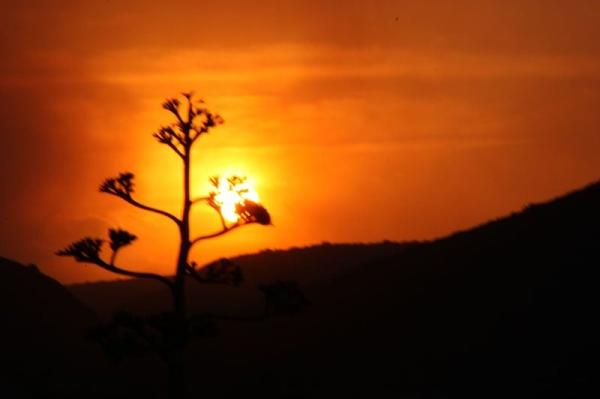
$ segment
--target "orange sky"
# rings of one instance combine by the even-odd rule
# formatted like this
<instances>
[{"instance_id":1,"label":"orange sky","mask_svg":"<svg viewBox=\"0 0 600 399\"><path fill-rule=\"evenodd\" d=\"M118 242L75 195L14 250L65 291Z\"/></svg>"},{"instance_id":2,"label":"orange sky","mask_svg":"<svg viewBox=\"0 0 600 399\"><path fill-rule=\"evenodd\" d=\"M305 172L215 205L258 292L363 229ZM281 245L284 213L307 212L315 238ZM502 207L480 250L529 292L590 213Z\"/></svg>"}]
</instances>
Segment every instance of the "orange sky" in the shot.
<instances>
[{"instance_id":1,"label":"orange sky","mask_svg":"<svg viewBox=\"0 0 600 399\"><path fill-rule=\"evenodd\" d=\"M176 231L168 222L96 192L100 181L127 169L136 173L139 200L177 212L180 199L180 172L177 158L150 136L153 130L170 119L160 106L164 98L192 89L227 120L196 146L193 176L196 194L208 188L206 177L233 170L253 176L262 199L273 215L275 228L251 226L198 247L192 257L200 262L244 252L322 242L428 239L470 226L551 197L600 177L600 28L600 3L593 1L278 1L262 2L230 1L130 2L57 0L0 4L0 116L2 121L0 159L0 255L39 264L43 271L65 282L114 278L108 273L52 255L60 247L85 235L103 235L107 227L125 227L141 238L121 256L122 265L169 274L175 261ZM218 227L211 212L198 212L193 221L197 233Z\"/></svg>"}]
</instances>

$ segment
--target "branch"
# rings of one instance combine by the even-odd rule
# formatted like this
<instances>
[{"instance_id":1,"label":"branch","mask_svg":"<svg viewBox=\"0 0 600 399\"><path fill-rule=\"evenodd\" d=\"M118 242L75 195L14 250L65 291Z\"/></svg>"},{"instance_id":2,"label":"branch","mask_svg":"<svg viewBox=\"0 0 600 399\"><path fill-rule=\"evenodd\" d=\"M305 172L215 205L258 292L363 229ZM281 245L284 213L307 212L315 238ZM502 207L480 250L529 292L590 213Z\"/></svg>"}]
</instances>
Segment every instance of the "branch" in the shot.
<instances>
[{"instance_id":1,"label":"branch","mask_svg":"<svg viewBox=\"0 0 600 399\"><path fill-rule=\"evenodd\" d=\"M192 103L193 92L187 92L181 94L186 98L188 106L188 114L187 112L188 123L191 127L193 120L195 116L195 112Z\"/></svg>"},{"instance_id":2,"label":"branch","mask_svg":"<svg viewBox=\"0 0 600 399\"><path fill-rule=\"evenodd\" d=\"M218 214L223 228L226 229L227 227L227 225L224 217L220 210L217 211Z\"/></svg>"},{"instance_id":3,"label":"branch","mask_svg":"<svg viewBox=\"0 0 600 399\"><path fill-rule=\"evenodd\" d=\"M203 197L199 197L197 198L192 200L191 203L193 205L200 202L206 201L209 206L214 210L216 211L219 216L221 224L223 228L223 229L227 229L227 225L224 217L222 213L221 214L221 209L219 205L215 203L214 197L214 193L213 195Z\"/></svg>"},{"instance_id":4,"label":"branch","mask_svg":"<svg viewBox=\"0 0 600 399\"><path fill-rule=\"evenodd\" d=\"M163 104L163 108L169 111L176 116L177 120L179 121L180 125L182 128L186 128L187 126L186 122L182 119L181 115L178 108L179 108L180 103L178 99L174 98L173 99L169 99L164 102Z\"/></svg>"},{"instance_id":5,"label":"branch","mask_svg":"<svg viewBox=\"0 0 600 399\"><path fill-rule=\"evenodd\" d=\"M239 220L231 226L227 226L224 218L220 211L219 207L215 204L211 203L212 197L208 197L208 204L219 213L223 228L221 231L206 235L197 237L191 241L190 246L192 246L200 241L221 236L239 227L255 223L263 225L271 225L271 217L267 210L261 205L249 200L245 200L243 203L237 204L236 211L239 216Z\"/></svg>"},{"instance_id":6,"label":"branch","mask_svg":"<svg viewBox=\"0 0 600 399\"><path fill-rule=\"evenodd\" d=\"M184 158L184 154L171 142L166 142L168 143L164 143L168 146L181 158L183 159Z\"/></svg>"},{"instance_id":7,"label":"branch","mask_svg":"<svg viewBox=\"0 0 600 399\"><path fill-rule=\"evenodd\" d=\"M191 123L190 124L191 129L196 133L192 138L192 142L194 142L201 136L208 133L210 129L215 127L224 123L224 119L219 115L211 112L204 108L196 109L196 116L202 115L205 118L200 123L195 125Z\"/></svg>"},{"instance_id":8,"label":"branch","mask_svg":"<svg viewBox=\"0 0 600 399\"><path fill-rule=\"evenodd\" d=\"M139 278L146 278L158 280L165 284L171 289L173 288L172 282L166 277L153 273L137 272L124 269L118 267L113 264L117 252L122 246L129 245L136 237L122 230L114 230L109 230L111 238L111 247L113 251L110 264L101 259L100 254L101 248L104 242L102 239L98 239L87 237L70 245L66 248L55 253L60 256L73 256L77 262L94 264L108 271L118 274Z\"/></svg>"},{"instance_id":9,"label":"branch","mask_svg":"<svg viewBox=\"0 0 600 399\"><path fill-rule=\"evenodd\" d=\"M96 263L100 258L100 251L104 242L104 239L87 237L71 244L67 247L56 252L56 255L61 256L72 256L76 262L85 263Z\"/></svg>"},{"instance_id":10,"label":"branch","mask_svg":"<svg viewBox=\"0 0 600 399\"><path fill-rule=\"evenodd\" d=\"M181 223L179 219L170 213L162 210L145 205L138 202L131 197L124 197L123 199L127 202L134 206L144 210L156 213L164 216L167 217L173 221L174 221L179 227Z\"/></svg>"},{"instance_id":11,"label":"branch","mask_svg":"<svg viewBox=\"0 0 600 399\"><path fill-rule=\"evenodd\" d=\"M158 131L153 134L153 136L159 143L164 144L168 146L173 150L182 158L184 157L184 153L178 148L174 140L180 144L185 150L185 140L174 130L172 126L161 126Z\"/></svg>"},{"instance_id":12,"label":"branch","mask_svg":"<svg viewBox=\"0 0 600 399\"><path fill-rule=\"evenodd\" d=\"M192 200L191 203L194 204L204 201L208 201L212 198L208 196L204 196L206 197L199 197Z\"/></svg>"},{"instance_id":13,"label":"branch","mask_svg":"<svg viewBox=\"0 0 600 399\"><path fill-rule=\"evenodd\" d=\"M236 222L236 223L230 226L224 227L221 231L202 236L197 237L191 241L191 246L192 246L198 242L204 240L219 237L246 224L248 223L243 223Z\"/></svg>"},{"instance_id":14,"label":"branch","mask_svg":"<svg viewBox=\"0 0 600 399\"><path fill-rule=\"evenodd\" d=\"M142 204L132 198L132 194L134 191L134 174L130 172L123 172L118 177L108 178L100 185L99 191L105 193L113 195L123 199L130 204L141 209L156 213L167 217L173 221L179 226L181 225L181 221L176 217L168 212Z\"/></svg>"},{"instance_id":15,"label":"branch","mask_svg":"<svg viewBox=\"0 0 600 399\"><path fill-rule=\"evenodd\" d=\"M123 269L114 265L109 264L100 259L96 264L101 267L108 271L118 274L138 278L144 278L153 279L161 282L167 285L171 289L173 289L173 284L170 279L161 275L153 273L145 272L137 272Z\"/></svg>"}]
</instances>

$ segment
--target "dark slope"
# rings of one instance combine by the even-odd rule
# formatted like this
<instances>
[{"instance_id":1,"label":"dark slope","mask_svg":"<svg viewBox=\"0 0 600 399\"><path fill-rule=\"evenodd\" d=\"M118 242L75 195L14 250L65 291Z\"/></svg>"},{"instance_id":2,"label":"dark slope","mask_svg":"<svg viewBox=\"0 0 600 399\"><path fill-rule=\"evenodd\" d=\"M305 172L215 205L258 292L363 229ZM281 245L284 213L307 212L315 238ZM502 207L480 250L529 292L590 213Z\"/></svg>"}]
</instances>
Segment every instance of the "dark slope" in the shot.
<instances>
[{"instance_id":1,"label":"dark slope","mask_svg":"<svg viewBox=\"0 0 600 399\"><path fill-rule=\"evenodd\" d=\"M10 392L7 397L17 397L30 394L37 391L46 393L54 392L63 394L65 389L74 389L73 372L84 369L101 353L84 341L84 330L95 322L95 316L93 312L81 304L72 294L56 281L42 274L34 266L26 267L4 258L0 258L0 314L2 318L2 327L0 331L0 352L2 356L0 383L3 393Z\"/></svg>"},{"instance_id":2,"label":"dark slope","mask_svg":"<svg viewBox=\"0 0 600 399\"><path fill-rule=\"evenodd\" d=\"M98 344L86 338L88 329L99 324L95 313L76 299L67 289L56 281L41 273L34 267L25 267L13 261L0 257L0 313L2 320L0 331L0 398L98 398L107 399L144 397L149 398L165 398L164 369L159 362L151 362L147 367L145 359L131 359L119 364L111 364Z\"/></svg>"},{"instance_id":3,"label":"dark slope","mask_svg":"<svg viewBox=\"0 0 600 399\"><path fill-rule=\"evenodd\" d=\"M331 366L342 365L347 377L352 375L365 382L361 387L390 386L410 394L438 397L463 397L467 395L486 397L598 397L598 337L597 316L600 303L600 184L595 184L546 204L529 206L522 212L443 239L413 247L384 261L371 264L330 284L315 301L321 303L313 317L320 329L307 332L307 336L317 335L319 351L312 360L327 357L335 358Z\"/></svg>"},{"instance_id":4,"label":"dark slope","mask_svg":"<svg viewBox=\"0 0 600 399\"><path fill-rule=\"evenodd\" d=\"M320 249L298 249L294 259L306 250L315 252L315 256L302 259L318 278L305 280L312 304L304 315L258 323L223 322L219 338L196 341L189 347L188 357L193 397L237 397L258 394L264 398L396 397L415 398L600 397L597 383L599 353L597 319L600 297L598 288L600 245L600 183L548 203L528 207L524 211L439 240L395 249L363 258L331 252L329 260L339 257L340 270L320 280L318 270L326 271L328 263L319 258ZM250 290L213 291L211 306L226 303L225 310L247 310L224 299L230 295L241 295L233 301L254 308L260 299L245 296ZM277 252L276 257L259 254L255 264L265 268L265 276L278 276L270 271L287 254ZM302 262L292 261L300 277ZM158 366L146 363L147 370L153 370Z\"/></svg>"},{"instance_id":5,"label":"dark slope","mask_svg":"<svg viewBox=\"0 0 600 399\"><path fill-rule=\"evenodd\" d=\"M598 388L599 330L596 325L600 299L599 281L600 233L600 183L545 204L532 206L519 213L442 239L409 247L397 254L370 262L311 291L312 307L302 316L254 324L223 324L223 336L215 341L199 342L192 348L191 358L202 356L211 366L204 372L216 385L215 394L228 386L227 397L236 397L248 391L260 392L263 397L348 397L465 398L600 397Z\"/></svg>"},{"instance_id":6,"label":"dark slope","mask_svg":"<svg viewBox=\"0 0 600 399\"><path fill-rule=\"evenodd\" d=\"M320 245L286 250L267 250L254 254L241 256L231 259L244 270L245 283L239 288L200 285L191 280L188 284L188 297L192 309L201 312L251 312L262 306L260 293L255 288L257 284L272 282L276 280L289 280L296 281L307 290L345 274L367 261L386 257L399 252L412 244L382 243L372 244L334 244L324 243ZM122 280L120 281L97 282L72 285L68 287L73 294L104 317L108 317L118 310L125 309L136 312L149 313L168 309L171 305L171 299L168 292L160 283L144 280Z\"/></svg>"}]
</instances>

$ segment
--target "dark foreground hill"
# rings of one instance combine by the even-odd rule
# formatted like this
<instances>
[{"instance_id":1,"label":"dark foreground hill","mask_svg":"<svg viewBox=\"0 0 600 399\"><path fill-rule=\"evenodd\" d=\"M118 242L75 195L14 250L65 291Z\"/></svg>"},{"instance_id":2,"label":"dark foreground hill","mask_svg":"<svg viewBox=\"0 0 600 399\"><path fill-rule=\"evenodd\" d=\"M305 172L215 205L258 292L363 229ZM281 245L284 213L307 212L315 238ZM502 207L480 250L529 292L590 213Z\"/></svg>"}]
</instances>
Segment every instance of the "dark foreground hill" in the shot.
<instances>
[{"instance_id":1,"label":"dark foreground hill","mask_svg":"<svg viewBox=\"0 0 600 399\"><path fill-rule=\"evenodd\" d=\"M132 398L136 397L157 398L164 397L164 385L161 378L165 370L156 361L144 369L144 359L135 359L119 364L112 364L98 345L88 338L90 327L98 326L99 320L95 312L83 304L58 282L43 274L33 265L28 266L0 257L0 315L2 319L0 327L0 399L55 398L103 398ZM157 381L148 385L147 380Z\"/></svg>"},{"instance_id":2,"label":"dark foreground hill","mask_svg":"<svg viewBox=\"0 0 600 399\"><path fill-rule=\"evenodd\" d=\"M66 386L72 390L74 377L81 375L76 371L85 369L99 357L100 352L85 341L84 332L88 327L96 322L95 314L79 302L70 292L57 282L39 272L35 266L24 266L0 257L0 313L2 320L0 331L0 352L2 357L0 378L1 396L9 398L26 397L33 394L63 394Z\"/></svg>"},{"instance_id":3,"label":"dark foreground hill","mask_svg":"<svg viewBox=\"0 0 600 399\"><path fill-rule=\"evenodd\" d=\"M281 270L297 270L285 276L303 279L302 267L313 270L305 281L312 305L303 315L257 323L223 322L219 338L196 341L188 350L192 392L213 397L237 397L254 393L268 398L392 397L414 398L513 397L599 397L598 376L598 331L600 242L600 184L595 184L548 203L530 206L522 211L467 231L427 243L395 246L360 257L355 253L345 257L344 248L334 246L327 260L308 256L303 251L321 253L321 247L274 254L280 263L299 256L304 261ZM200 300L225 312L250 312L260 304L260 298L250 296L250 288L215 292L208 296L192 298L192 302ZM87 303L104 295L89 295L94 287L109 293L122 282L71 287ZM269 253L243 258L247 261L273 259ZM333 273L328 273L328 262L342 259ZM274 265L269 265L262 278L272 276ZM122 304L137 302L122 295ZM318 279L320 269L328 276Z\"/></svg>"},{"instance_id":4,"label":"dark foreground hill","mask_svg":"<svg viewBox=\"0 0 600 399\"><path fill-rule=\"evenodd\" d=\"M194 310L248 315L260 308L262 300L253 285L275 278L300 280L312 304L303 314L257 322L221 322L218 337L194 340L187 353L190 397L230 398L250 395L265 398L387 398L533 398L600 397L598 328L600 243L600 183L544 204L530 206L518 213L435 241L406 245L387 243L372 245L327 245L283 251L269 251L239 258L249 280L244 288L190 285L190 301ZM20 388L52 397L50 393L68 391L72 397L164 397L164 366L154 357L143 357L105 368L95 346L82 338L81 329L95 317L60 285L35 271L2 259L1 278L3 328L0 335L5 369L0 378L1 391L18 394ZM165 292L140 280L79 285L69 289L85 303L105 315L120 308L143 312L158 311L169 303Z\"/></svg>"},{"instance_id":5,"label":"dark foreground hill","mask_svg":"<svg viewBox=\"0 0 600 399\"><path fill-rule=\"evenodd\" d=\"M302 397L501 398L581 398L600 397L598 310L600 306L600 184L595 184L548 203L529 206L521 212L445 238L408 247L386 258L367 262L311 292L312 307L303 316L241 327L231 323L223 326L223 338L213 343L199 342L194 349L196 356L203 355L212 368L206 373L222 384L218 391L231 386L223 376L236 374L236 387L229 390L231 398L248 390L259 391L265 397Z\"/></svg>"},{"instance_id":6,"label":"dark foreground hill","mask_svg":"<svg viewBox=\"0 0 600 399\"><path fill-rule=\"evenodd\" d=\"M591 397L600 397L598 325L600 261L600 184L595 184L548 203L528 206L523 212L442 239L409 248L385 261L365 264L363 268L340 278L321 291L313 319L321 332L318 339L319 352L311 352L312 342L306 346L303 361L322 365L321 376L332 370L340 377L339 386L346 380L358 381L353 392L401 392L409 397ZM324 362L316 359L332 359Z\"/></svg>"}]
</instances>

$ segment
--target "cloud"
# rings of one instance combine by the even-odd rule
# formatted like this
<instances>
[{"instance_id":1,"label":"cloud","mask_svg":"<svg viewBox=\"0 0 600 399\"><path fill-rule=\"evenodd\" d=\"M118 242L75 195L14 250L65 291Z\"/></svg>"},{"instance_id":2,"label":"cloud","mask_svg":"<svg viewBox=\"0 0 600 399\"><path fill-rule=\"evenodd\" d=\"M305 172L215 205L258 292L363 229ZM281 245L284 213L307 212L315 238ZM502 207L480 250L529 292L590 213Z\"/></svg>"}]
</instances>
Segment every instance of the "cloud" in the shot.
<instances>
[{"instance_id":1,"label":"cloud","mask_svg":"<svg viewBox=\"0 0 600 399\"><path fill-rule=\"evenodd\" d=\"M117 49L140 48L161 50L243 48L276 44L323 44L349 48L365 47L390 48L430 52L445 51L493 54L600 54L598 18L600 7L597 2L585 0L514 1L430 0L417 2L409 1L377 0L368 3L329 0L311 1L284 1L268 0L250 3L243 0L198 1L188 0L165 3L139 0L124 2L56 0L3 3L4 20L0 32L5 42L3 46L14 51L59 50L81 54Z\"/></svg>"}]
</instances>

